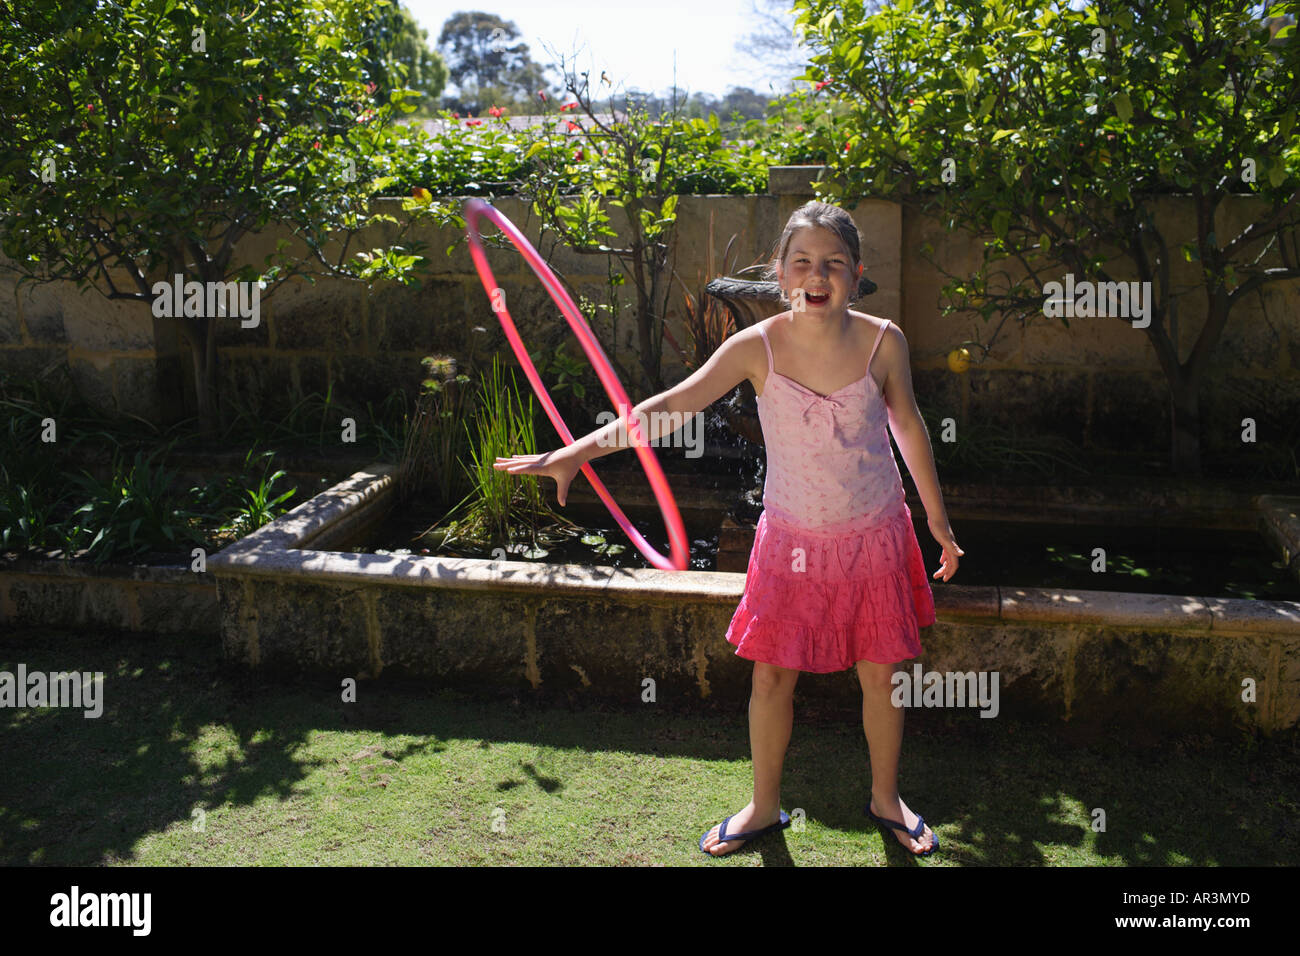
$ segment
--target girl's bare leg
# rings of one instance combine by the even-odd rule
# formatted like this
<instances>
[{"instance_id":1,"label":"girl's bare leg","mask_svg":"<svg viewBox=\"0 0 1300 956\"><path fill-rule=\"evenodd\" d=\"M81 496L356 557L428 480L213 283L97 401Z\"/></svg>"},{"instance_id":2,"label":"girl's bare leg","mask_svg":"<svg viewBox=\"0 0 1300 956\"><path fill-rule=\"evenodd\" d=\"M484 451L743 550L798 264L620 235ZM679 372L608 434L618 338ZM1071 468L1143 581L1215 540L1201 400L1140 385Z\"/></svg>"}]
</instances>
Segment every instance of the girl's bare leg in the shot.
<instances>
[{"instance_id":1,"label":"girl's bare leg","mask_svg":"<svg viewBox=\"0 0 1300 956\"><path fill-rule=\"evenodd\" d=\"M902 823L911 829L917 824L917 817L900 798L897 781L904 722L904 708L894 707L890 699L893 688L891 679L897 665L876 663L864 660L856 663L863 694L863 725L868 746L872 776L872 812L885 819ZM925 852L933 842L933 833L927 824L919 839L900 831L891 830L902 844L913 853Z\"/></svg>"},{"instance_id":2,"label":"girl's bare leg","mask_svg":"<svg viewBox=\"0 0 1300 956\"><path fill-rule=\"evenodd\" d=\"M780 812L780 787L784 758L792 734L793 716L792 694L800 672L755 661L749 710L750 734L754 781L753 800L733 817L728 825L728 833L738 833L765 827L778 821ZM710 830L704 841L704 848L715 855L723 855L744 844L736 841L718 842L720 824Z\"/></svg>"}]
</instances>

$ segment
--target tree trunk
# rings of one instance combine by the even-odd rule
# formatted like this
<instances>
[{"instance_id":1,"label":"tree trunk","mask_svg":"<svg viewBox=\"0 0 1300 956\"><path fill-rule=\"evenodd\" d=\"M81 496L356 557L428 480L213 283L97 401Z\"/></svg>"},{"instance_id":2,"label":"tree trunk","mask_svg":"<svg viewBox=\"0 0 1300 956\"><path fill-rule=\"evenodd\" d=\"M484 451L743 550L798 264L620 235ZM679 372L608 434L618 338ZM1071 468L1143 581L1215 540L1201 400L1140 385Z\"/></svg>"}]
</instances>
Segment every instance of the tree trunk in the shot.
<instances>
[{"instance_id":1,"label":"tree trunk","mask_svg":"<svg viewBox=\"0 0 1300 956\"><path fill-rule=\"evenodd\" d=\"M1198 377L1180 373L1171 384L1171 466L1176 475L1184 477L1200 477L1202 473L1201 449L1199 437L1200 419Z\"/></svg>"},{"instance_id":2,"label":"tree trunk","mask_svg":"<svg viewBox=\"0 0 1300 956\"><path fill-rule=\"evenodd\" d=\"M197 411L201 429L210 436L218 432L217 405L215 398L215 326L212 319L206 318L184 325L186 337L189 341L193 366Z\"/></svg>"}]
</instances>

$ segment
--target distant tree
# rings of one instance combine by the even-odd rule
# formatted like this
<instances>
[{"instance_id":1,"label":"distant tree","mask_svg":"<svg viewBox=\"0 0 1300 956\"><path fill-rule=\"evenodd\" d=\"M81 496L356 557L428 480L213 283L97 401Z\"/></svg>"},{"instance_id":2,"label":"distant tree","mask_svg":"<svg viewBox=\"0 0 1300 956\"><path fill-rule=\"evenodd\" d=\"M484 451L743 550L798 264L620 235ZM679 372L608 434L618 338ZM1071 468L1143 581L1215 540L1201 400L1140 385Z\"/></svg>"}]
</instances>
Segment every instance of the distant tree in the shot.
<instances>
[{"instance_id":1,"label":"distant tree","mask_svg":"<svg viewBox=\"0 0 1300 956\"><path fill-rule=\"evenodd\" d=\"M493 105L501 105L501 101L526 102L548 83L546 70L534 61L515 24L494 14L478 11L462 11L452 15L443 26L437 42L457 89L457 95L443 105L469 112L480 112Z\"/></svg>"},{"instance_id":2,"label":"distant tree","mask_svg":"<svg viewBox=\"0 0 1300 956\"><path fill-rule=\"evenodd\" d=\"M749 87L733 87L725 95L719 103L717 111L720 119L728 119L735 113L739 113L746 119L761 119L768 114L771 97L759 93Z\"/></svg>"},{"instance_id":3,"label":"distant tree","mask_svg":"<svg viewBox=\"0 0 1300 956\"><path fill-rule=\"evenodd\" d=\"M373 81L385 92L403 85L421 94L417 104L421 113L432 113L447 84L448 72L442 57L429 46L427 31L418 24L409 11L394 0L390 6L383 7L367 25L365 34L372 51L365 61L365 70Z\"/></svg>"}]
</instances>

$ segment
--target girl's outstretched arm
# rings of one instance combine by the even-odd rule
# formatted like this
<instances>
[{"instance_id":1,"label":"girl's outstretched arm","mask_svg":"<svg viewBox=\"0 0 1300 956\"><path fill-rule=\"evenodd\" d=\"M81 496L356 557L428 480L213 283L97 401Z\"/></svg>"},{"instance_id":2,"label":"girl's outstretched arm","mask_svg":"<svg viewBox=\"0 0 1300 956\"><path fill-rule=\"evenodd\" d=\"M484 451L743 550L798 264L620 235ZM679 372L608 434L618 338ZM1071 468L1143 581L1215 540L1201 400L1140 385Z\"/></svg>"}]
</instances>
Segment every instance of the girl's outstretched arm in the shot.
<instances>
[{"instance_id":1,"label":"girl's outstretched arm","mask_svg":"<svg viewBox=\"0 0 1300 956\"><path fill-rule=\"evenodd\" d=\"M910 371L910 355L905 336L897 326L891 323L877 353L885 368L886 375L883 391L887 405L890 428L926 510L930 531L943 550L942 566L933 576L949 580L957 570L959 556L965 554L955 541L943 501L928 432L916 403Z\"/></svg>"},{"instance_id":2,"label":"girl's outstretched arm","mask_svg":"<svg viewBox=\"0 0 1300 956\"><path fill-rule=\"evenodd\" d=\"M758 331L752 328L729 336L707 361L684 381L634 406L633 411L648 442L681 428L687 418L701 411L728 393L750 375L751 365L755 360L755 349L762 349L752 342ZM577 439L571 444L544 454L498 458L494 463L495 468L513 473L547 475L557 482L557 501L562 507L567 499L567 490L573 478L586 462L631 446L623 419L617 416L613 421Z\"/></svg>"}]
</instances>

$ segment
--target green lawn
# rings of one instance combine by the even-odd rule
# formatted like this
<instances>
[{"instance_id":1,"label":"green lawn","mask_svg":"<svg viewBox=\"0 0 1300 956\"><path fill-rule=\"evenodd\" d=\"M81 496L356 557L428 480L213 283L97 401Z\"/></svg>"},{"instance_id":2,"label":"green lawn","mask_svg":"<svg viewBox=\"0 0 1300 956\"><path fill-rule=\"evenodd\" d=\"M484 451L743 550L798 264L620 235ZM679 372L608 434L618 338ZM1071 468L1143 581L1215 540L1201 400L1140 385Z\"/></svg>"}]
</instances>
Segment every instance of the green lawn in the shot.
<instances>
[{"instance_id":1,"label":"green lawn","mask_svg":"<svg viewBox=\"0 0 1300 956\"><path fill-rule=\"evenodd\" d=\"M357 703L343 704L336 680L273 683L223 669L214 639L79 634L28 629L0 635L0 669L103 671L105 711L96 721L69 710L0 710L0 864L158 865L351 864L915 865L892 837L886 842L861 811L869 790L860 715L796 697L796 727L786 765L783 808L803 810L807 823L721 859L709 860L696 847L700 834L749 800L750 773L744 705L660 702L617 708L569 700L487 699L388 681L361 683ZM1300 760L1295 733L1261 743L1187 737L1140 748L1118 738L1079 747L1066 744L1060 728L960 713L913 712L905 744L902 795L938 830L942 851L916 865L1279 865L1300 858L1297 800ZM1094 833L1089 824L1095 806L1106 811L1106 832Z\"/></svg>"}]
</instances>

